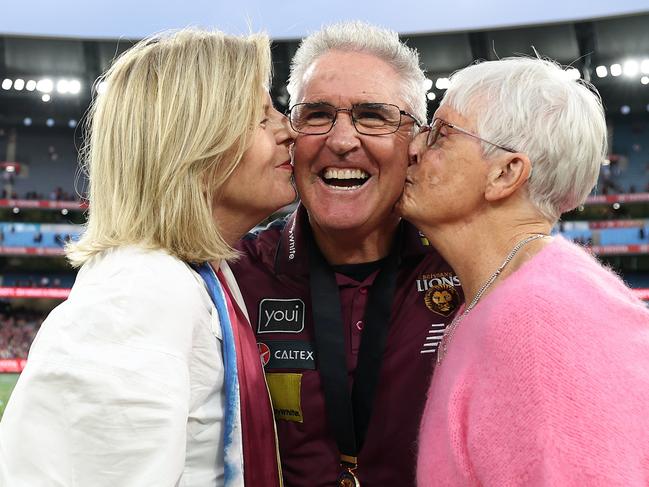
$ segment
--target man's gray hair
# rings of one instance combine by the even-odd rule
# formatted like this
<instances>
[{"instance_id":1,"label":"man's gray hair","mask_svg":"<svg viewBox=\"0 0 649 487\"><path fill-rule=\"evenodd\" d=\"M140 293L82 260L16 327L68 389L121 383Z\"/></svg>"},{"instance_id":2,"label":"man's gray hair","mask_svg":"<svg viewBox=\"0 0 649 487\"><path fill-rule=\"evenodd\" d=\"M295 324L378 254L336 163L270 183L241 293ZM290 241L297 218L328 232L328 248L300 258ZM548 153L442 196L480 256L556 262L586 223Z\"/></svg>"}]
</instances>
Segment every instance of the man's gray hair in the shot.
<instances>
[{"instance_id":1,"label":"man's gray hair","mask_svg":"<svg viewBox=\"0 0 649 487\"><path fill-rule=\"evenodd\" d=\"M599 171L607 152L607 131L603 107L599 93L589 82L571 79L560 65L550 60L522 57L514 57L472 65L457 72L450 78L450 84L441 105L448 105L464 116L474 117L478 135L499 145L511 148L528 156L532 165L532 174L528 183L529 200L551 221L556 221L561 214L582 204L597 182ZM493 155L498 149L483 142L483 150L486 157Z\"/></svg>"},{"instance_id":2,"label":"man's gray hair","mask_svg":"<svg viewBox=\"0 0 649 487\"><path fill-rule=\"evenodd\" d=\"M400 41L396 32L359 21L353 21L329 25L303 39L292 61L288 85L291 106L301 101L305 73L314 61L327 52L333 50L348 52L361 52L373 55L392 66L402 79L402 96L407 105L406 109L418 118L420 122L425 123L427 114L426 87L426 78L419 64L419 53L414 49L410 48Z\"/></svg>"}]
</instances>

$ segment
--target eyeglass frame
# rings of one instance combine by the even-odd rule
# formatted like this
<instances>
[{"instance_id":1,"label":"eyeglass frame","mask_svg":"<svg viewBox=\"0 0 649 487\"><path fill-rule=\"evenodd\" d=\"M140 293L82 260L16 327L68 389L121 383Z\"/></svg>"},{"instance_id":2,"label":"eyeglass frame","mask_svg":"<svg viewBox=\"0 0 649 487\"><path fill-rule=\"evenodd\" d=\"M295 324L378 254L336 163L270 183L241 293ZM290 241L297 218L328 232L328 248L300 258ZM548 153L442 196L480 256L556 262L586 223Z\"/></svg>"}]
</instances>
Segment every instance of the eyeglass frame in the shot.
<instances>
[{"instance_id":1,"label":"eyeglass frame","mask_svg":"<svg viewBox=\"0 0 649 487\"><path fill-rule=\"evenodd\" d=\"M520 152L511 148L505 147L489 141L474 134L467 130L450 123L440 118L435 118L430 125L425 125L421 126L421 132L428 132L426 139L426 146L429 148L433 147L439 138L439 134L441 133L441 129L445 126L483 142L491 145L510 153L515 153ZM433 129L437 121L439 124L439 129L435 130ZM434 138L431 142L431 140L434 134Z\"/></svg>"},{"instance_id":2,"label":"eyeglass frame","mask_svg":"<svg viewBox=\"0 0 649 487\"><path fill-rule=\"evenodd\" d=\"M332 130L336 123L339 112L348 112L354 129L360 134L369 136L390 135L397 132L403 124L402 119L404 115L411 118L418 127L425 127L415 116L406 111L401 109L398 105L380 102L371 102L352 104L351 108L340 108L325 102L301 102L293 105L286 110L285 114L289 121L291 128L296 132L303 135L323 135L327 134ZM384 105L394 107L398 109L400 114L399 123L392 132L378 133L366 133L361 131L356 125L356 120L353 114L354 108L365 105ZM334 109L334 115L329 127L325 132L311 133L313 132L303 132L294 127L291 114L294 108L301 105L325 105Z\"/></svg>"}]
</instances>

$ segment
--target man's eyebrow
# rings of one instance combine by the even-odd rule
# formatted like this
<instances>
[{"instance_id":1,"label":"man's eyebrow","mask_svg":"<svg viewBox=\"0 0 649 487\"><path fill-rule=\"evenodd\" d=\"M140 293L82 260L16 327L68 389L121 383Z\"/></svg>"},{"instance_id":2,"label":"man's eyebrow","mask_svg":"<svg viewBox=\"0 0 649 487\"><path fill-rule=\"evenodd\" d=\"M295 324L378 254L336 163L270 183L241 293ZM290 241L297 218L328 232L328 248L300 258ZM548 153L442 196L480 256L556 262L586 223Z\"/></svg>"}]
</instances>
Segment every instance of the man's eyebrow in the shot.
<instances>
[{"instance_id":1,"label":"man's eyebrow","mask_svg":"<svg viewBox=\"0 0 649 487\"><path fill-rule=\"evenodd\" d=\"M382 102L360 102L362 103L358 103L355 105L360 105L369 108L374 108L386 105L386 103Z\"/></svg>"},{"instance_id":2,"label":"man's eyebrow","mask_svg":"<svg viewBox=\"0 0 649 487\"><path fill-rule=\"evenodd\" d=\"M302 102L309 105L332 105L330 102L318 99L311 101Z\"/></svg>"}]
</instances>

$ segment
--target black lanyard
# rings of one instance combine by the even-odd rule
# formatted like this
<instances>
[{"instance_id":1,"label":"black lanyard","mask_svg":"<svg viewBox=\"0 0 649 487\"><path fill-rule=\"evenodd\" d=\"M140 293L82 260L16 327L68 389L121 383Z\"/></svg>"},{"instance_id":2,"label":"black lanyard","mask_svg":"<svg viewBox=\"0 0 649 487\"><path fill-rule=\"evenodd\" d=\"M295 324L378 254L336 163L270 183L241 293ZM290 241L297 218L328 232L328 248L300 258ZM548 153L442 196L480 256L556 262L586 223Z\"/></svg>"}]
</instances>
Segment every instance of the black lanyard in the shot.
<instances>
[{"instance_id":1,"label":"black lanyard","mask_svg":"<svg viewBox=\"0 0 649 487\"><path fill-rule=\"evenodd\" d=\"M333 271L324 258L311 235L309 247L310 287L318 366L323 387L328 422L333 431L342 458L351 457L350 463L356 463L356 458L363 445L371 416L372 408L381 369L382 359L388 332L399 261L400 238L397 238L390 254L386 259L370 290L364 317L364 324L353 388L350 396L345 346L344 331L339 290Z\"/></svg>"}]
</instances>

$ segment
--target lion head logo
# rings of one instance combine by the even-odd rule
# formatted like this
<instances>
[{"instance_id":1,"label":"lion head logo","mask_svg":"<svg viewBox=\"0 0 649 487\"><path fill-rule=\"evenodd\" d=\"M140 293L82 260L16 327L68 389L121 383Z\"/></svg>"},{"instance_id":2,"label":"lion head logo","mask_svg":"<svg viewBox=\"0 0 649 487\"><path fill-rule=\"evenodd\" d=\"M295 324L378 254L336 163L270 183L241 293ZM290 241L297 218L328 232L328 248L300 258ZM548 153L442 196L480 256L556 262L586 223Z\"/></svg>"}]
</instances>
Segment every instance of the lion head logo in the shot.
<instances>
[{"instance_id":1,"label":"lion head logo","mask_svg":"<svg viewBox=\"0 0 649 487\"><path fill-rule=\"evenodd\" d=\"M424 299L426 306L432 311L445 317L449 316L456 310L460 303L460 298L458 293L454 286L443 284L431 287L425 294Z\"/></svg>"}]
</instances>

